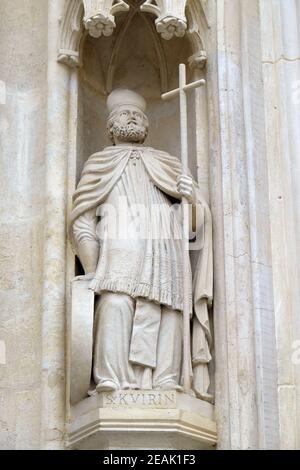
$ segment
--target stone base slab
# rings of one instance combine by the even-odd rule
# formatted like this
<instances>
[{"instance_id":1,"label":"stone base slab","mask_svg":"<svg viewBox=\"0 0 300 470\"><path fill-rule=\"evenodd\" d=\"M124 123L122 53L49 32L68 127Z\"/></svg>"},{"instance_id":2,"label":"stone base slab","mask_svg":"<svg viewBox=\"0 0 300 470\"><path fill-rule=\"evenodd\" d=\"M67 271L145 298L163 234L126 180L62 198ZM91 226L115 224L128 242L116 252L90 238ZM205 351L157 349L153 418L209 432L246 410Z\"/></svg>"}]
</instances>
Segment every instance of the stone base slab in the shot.
<instances>
[{"instance_id":1,"label":"stone base slab","mask_svg":"<svg viewBox=\"0 0 300 470\"><path fill-rule=\"evenodd\" d=\"M217 442L216 424L214 418L214 406L208 403L185 394L173 391L162 392L152 391L121 391L110 393L103 393L87 398L72 408L72 419L68 426L67 445L69 449L88 450L146 449L150 450L182 450L213 449Z\"/></svg>"}]
</instances>

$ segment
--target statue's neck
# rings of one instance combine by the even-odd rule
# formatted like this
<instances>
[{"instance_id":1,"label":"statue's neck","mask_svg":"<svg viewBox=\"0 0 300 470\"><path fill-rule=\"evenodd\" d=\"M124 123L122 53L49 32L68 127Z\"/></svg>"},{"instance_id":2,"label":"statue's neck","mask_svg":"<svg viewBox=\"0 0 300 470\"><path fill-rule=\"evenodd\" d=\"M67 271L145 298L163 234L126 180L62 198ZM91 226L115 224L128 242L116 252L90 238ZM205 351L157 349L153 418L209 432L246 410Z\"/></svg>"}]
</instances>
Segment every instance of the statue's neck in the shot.
<instances>
[{"instance_id":1,"label":"statue's neck","mask_svg":"<svg viewBox=\"0 0 300 470\"><path fill-rule=\"evenodd\" d=\"M124 151L138 150L139 149L142 153L142 151L151 149L153 147L145 146L144 144L130 143L117 143L114 145L106 147L108 149L113 152L114 150L117 151L123 150Z\"/></svg>"},{"instance_id":2,"label":"statue's neck","mask_svg":"<svg viewBox=\"0 0 300 470\"><path fill-rule=\"evenodd\" d=\"M140 143L128 142L116 142L115 146L118 147L143 147L144 145Z\"/></svg>"}]
</instances>

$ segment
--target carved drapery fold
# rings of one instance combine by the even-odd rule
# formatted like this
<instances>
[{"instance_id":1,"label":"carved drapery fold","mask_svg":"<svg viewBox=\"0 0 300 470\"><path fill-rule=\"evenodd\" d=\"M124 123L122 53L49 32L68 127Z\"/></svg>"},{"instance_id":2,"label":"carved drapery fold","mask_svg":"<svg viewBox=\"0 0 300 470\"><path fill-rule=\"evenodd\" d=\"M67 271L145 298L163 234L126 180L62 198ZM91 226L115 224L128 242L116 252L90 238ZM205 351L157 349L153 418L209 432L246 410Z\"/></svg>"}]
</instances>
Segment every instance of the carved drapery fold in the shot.
<instances>
[{"instance_id":1,"label":"carved drapery fold","mask_svg":"<svg viewBox=\"0 0 300 470\"><path fill-rule=\"evenodd\" d=\"M187 29L187 20L185 14L186 0L156 0L156 3L151 0L146 0L141 6L141 11L154 14L157 18L155 22L157 31L162 37L164 39L168 40L175 36L179 37L183 37Z\"/></svg>"}]
</instances>

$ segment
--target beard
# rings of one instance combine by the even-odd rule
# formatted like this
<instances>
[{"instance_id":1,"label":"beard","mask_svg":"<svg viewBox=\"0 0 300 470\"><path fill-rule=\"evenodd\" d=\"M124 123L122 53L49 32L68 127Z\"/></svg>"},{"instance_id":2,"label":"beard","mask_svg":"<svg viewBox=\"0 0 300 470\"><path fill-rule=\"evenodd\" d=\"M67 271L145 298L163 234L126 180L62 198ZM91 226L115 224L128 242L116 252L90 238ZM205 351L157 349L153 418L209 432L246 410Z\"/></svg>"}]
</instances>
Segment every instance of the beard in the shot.
<instances>
[{"instance_id":1,"label":"beard","mask_svg":"<svg viewBox=\"0 0 300 470\"><path fill-rule=\"evenodd\" d=\"M121 125L115 122L112 127L111 132L114 138L122 142L131 143L143 143L147 136L147 130L145 126L139 126L135 124L131 123L127 125Z\"/></svg>"}]
</instances>

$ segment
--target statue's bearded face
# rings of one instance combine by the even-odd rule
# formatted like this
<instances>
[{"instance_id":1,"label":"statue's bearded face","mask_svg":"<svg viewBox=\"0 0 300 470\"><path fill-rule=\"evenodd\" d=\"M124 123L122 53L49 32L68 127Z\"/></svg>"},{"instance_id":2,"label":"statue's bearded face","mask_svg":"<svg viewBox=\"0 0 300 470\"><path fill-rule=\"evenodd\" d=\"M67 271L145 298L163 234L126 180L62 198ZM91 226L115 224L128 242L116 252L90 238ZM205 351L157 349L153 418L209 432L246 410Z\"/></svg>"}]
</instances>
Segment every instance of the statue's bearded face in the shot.
<instances>
[{"instance_id":1,"label":"statue's bearded face","mask_svg":"<svg viewBox=\"0 0 300 470\"><path fill-rule=\"evenodd\" d=\"M145 114L137 108L128 106L121 109L117 112L113 114L110 118L108 122L108 132L111 139L114 143L118 142L133 143L143 143L147 137L148 131L148 120Z\"/></svg>"}]
</instances>

